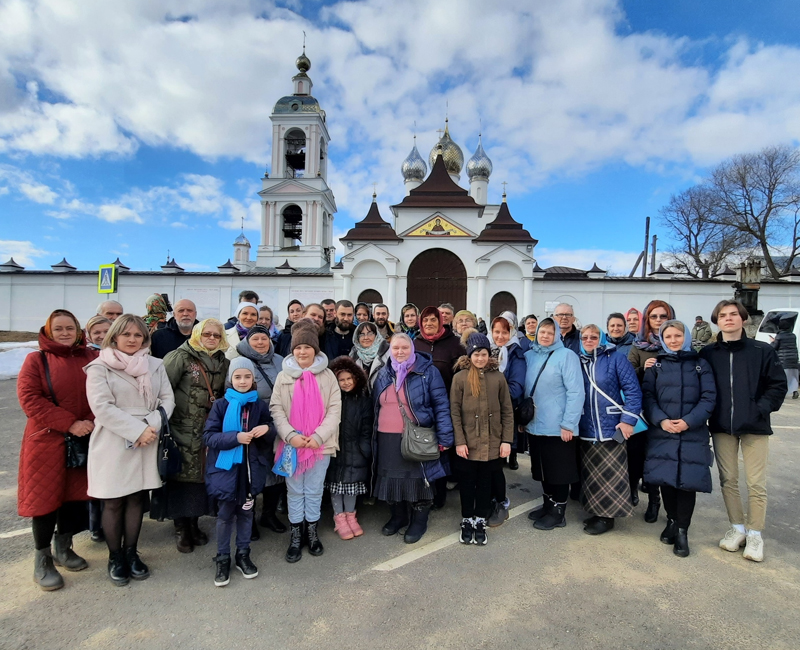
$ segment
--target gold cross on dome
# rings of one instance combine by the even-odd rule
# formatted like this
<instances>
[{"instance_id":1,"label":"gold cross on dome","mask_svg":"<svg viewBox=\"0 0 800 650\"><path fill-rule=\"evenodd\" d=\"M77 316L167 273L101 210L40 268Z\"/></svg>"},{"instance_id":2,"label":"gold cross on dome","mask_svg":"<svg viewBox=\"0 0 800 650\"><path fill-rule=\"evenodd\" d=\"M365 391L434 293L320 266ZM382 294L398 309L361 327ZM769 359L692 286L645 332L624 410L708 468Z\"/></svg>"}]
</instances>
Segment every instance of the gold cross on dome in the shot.
<instances>
[{"instance_id":1,"label":"gold cross on dome","mask_svg":"<svg viewBox=\"0 0 800 650\"><path fill-rule=\"evenodd\" d=\"M504 195L506 192L506 187L508 183L504 181L504 182L500 183L503 185L503 189Z\"/></svg>"},{"instance_id":2,"label":"gold cross on dome","mask_svg":"<svg viewBox=\"0 0 800 650\"><path fill-rule=\"evenodd\" d=\"M443 129L437 129L436 131L439 136L439 139L441 139L443 135L444 132Z\"/></svg>"}]
</instances>

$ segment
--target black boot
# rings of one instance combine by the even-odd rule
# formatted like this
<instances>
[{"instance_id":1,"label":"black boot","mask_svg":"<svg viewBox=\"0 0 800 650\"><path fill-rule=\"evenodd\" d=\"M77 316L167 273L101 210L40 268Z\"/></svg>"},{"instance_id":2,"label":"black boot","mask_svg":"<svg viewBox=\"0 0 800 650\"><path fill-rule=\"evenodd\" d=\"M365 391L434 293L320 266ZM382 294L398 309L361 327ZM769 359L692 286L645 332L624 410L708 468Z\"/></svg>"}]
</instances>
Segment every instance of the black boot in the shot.
<instances>
[{"instance_id":1,"label":"black boot","mask_svg":"<svg viewBox=\"0 0 800 650\"><path fill-rule=\"evenodd\" d=\"M411 521L404 536L405 543L410 544L418 542L427 530L428 519L431 508L431 503L427 501L423 502L417 502L412 505Z\"/></svg>"},{"instance_id":2,"label":"black boot","mask_svg":"<svg viewBox=\"0 0 800 650\"><path fill-rule=\"evenodd\" d=\"M689 557L690 551L688 541L688 530L685 528L677 528L673 550L674 554L680 557Z\"/></svg>"},{"instance_id":3,"label":"black boot","mask_svg":"<svg viewBox=\"0 0 800 650\"><path fill-rule=\"evenodd\" d=\"M597 517L584 526L584 532L590 535L598 535L606 533L614 528L614 519L606 517Z\"/></svg>"},{"instance_id":4,"label":"black boot","mask_svg":"<svg viewBox=\"0 0 800 650\"><path fill-rule=\"evenodd\" d=\"M391 518L383 527L381 532L385 536L391 536L396 534L400 529L409 525L409 519L407 503L404 500L403 502L393 503L390 504Z\"/></svg>"},{"instance_id":5,"label":"black boot","mask_svg":"<svg viewBox=\"0 0 800 650\"><path fill-rule=\"evenodd\" d=\"M117 586L124 586L128 584L130 579L130 571L122 550L109 552L108 571L109 578Z\"/></svg>"},{"instance_id":6,"label":"black boot","mask_svg":"<svg viewBox=\"0 0 800 650\"><path fill-rule=\"evenodd\" d=\"M547 531L552 530L557 527L564 527L566 523L565 517L566 503L560 504L554 503L552 507L547 514L533 523L534 528Z\"/></svg>"},{"instance_id":7,"label":"black boot","mask_svg":"<svg viewBox=\"0 0 800 650\"><path fill-rule=\"evenodd\" d=\"M571 484L570 489L569 496L571 500L579 501L580 499L582 484L579 480L578 482Z\"/></svg>"},{"instance_id":8,"label":"black boot","mask_svg":"<svg viewBox=\"0 0 800 650\"><path fill-rule=\"evenodd\" d=\"M182 553L191 553L194 549L191 533L191 524L187 517L174 520L175 534L177 550Z\"/></svg>"},{"instance_id":9,"label":"black boot","mask_svg":"<svg viewBox=\"0 0 800 650\"><path fill-rule=\"evenodd\" d=\"M302 523L291 523L291 529L290 544L285 557L287 562L292 563L299 561L302 557L302 536L303 528Z\"/></svg>"},{"instance_id":10,"label":"black boot","mask_svg":"<svg viewBox=\"0 0 800 650\"><path fill-rule=\"evenodd\" d=\"M517 457L517 451L512 450L508 458L508 468L511 470L519 470L519 465Z\"/></svg>"},{"instance_id":11,"label":"black boot","mask_svg":"<svg viewBox=\"0 0 800 650\"><path fill-rule=\"evenodd\" d=\"M543 495L543 503L541 507L532 511L528 515L528 519L532 521L536 521L542 518L549 513L553 506L554 505L552 499L547 495Z\"/></svg>"},{"instance_id":12,"label":"black boot","mask_svg":"<svg viewBox=\"0 0 800 650\"><path fill-rule=\"evenodd\" d=\"M632 503L634 507L638 506L640 500L639 496L638 481L637 484L631 488L631 495Z\"/></svg>"},{"instance_id":13,"label":"black boot","mask_svg":"<svg viewBox=\"0 0 800 650\"><path fill-rule=\"evenodd\" d=\"M252 521L251 536L251 541L258 541L260 538L260 534L255 517L254 517Z\"/></svg>"},{"instance_id":14,"label":"black boot","mask_svg":"<svg viewBox=\"0 0 800 650\"><path fill-rule=\"evenodd\" d=\"M53 591L62 588L64 584L63 578L54 565L52 554L50 548L35 550L35 567L33 580L43 591Z\"/></svg>"},{"instance_id":15,"label":"black boot","mask_svg":"<svg viewBox=\"0 0 800 650\"><path fill-rule=\"evenodd\" d=\"M276 515L276 510L280 498L282 486L279 485L266 488L263 493L263 504L262 513L259 521L259 525L276 533L284 533L288 530L286 526Z\"/></svg>"},{"instance_id":16,"label":"black boot","mask_svg":"<svg viewBox=\"0 0 800 650\"><path fill-rule=\"evenodd\" d=\"M661 501L657 486L653 486L648 493L648 506L643 519L648 523L657 523L659 512Z\"/></svg>"},{"instance_id":17,"label":"black boot","mask_svg":"<svg viewBox=\"0 0 800 650\"><path fill-rule=\"evenodd\" d=\"M199 528L199 517L194 517L190 519L189 530L193 546L203 546L207 544L209 540L207 535Z\"/></svg>"},{"instance_id":18,"label":"black boot","mask_svg":"<svg viewBox=\"0 0 800 650\"><path fill-rule=\"evenodd\" d=\"M54 534L53 558L55 566L61 566L72 572L80 571L88 567L86 560L76 554L73 549L73 535L69 534Z\"/></svg>"},{"instance_id":19,"label":"black boot","mask_svg":"<svg viewBox=\"0 0 800 650\"><path fill-rule=\"evenodd\" d=\"M135 580L145 580L150 576L149 567L140 559L136 546L125 547L125 557L128 567L129 567L130 577Z\"/></svg>"},{"instance_id":20,"label":"black boot","mask_svg":"<svg viewBox=\"0 0 800 650\"><path fill-rule=\"evenodd\" d=\"M230 583L230 577L231 557L229 553L224 555L218 555L213 558L216 564L216 571L214 583L218 587L223 587Z\"/></svg>"},{"instance_id":21,"label":"black boot","mask_svg":"<svg viewBox=\"0 0 800 650\"><path fill-rule=\"evenodd\" d=\"M668 518L666 527L665 527L660 536L660 541L665 544L674 545L677 532L677 527L676 523L674 519Z\"/></svg>"},{"instance_id":22,"label":"black boot","mask_svg":"<svg viewBox=\"0 0 800 650\"><path fill-rule=\"evenodd\" d=\"M250 548L246 549L237 550L235 556L235 566L242 574L245 579L252 579L258 577L258 572L257 568L251 560L250 557Z\"/></svg>"},{"instance_id":23,"label":"black boot","mask_svg":"<svg viewBox=\"0 0 800 650\"><path fill-rule=\"evenodd\" d=\"M286 533L287 528L274 512L263 510L258 524L276 533Z\"/></svg>"},{"instance_id":24,"label":"black boot","mask_svg":"<svg viewBox=\"0 0 800 650\"><path fill-rule=\"evenodd\" d=\"M319 538L317 529L318 521L313 522L306 522L307 527L306 532L306 536L308 544L309 553L314 556L321 556L324 552L324 548Z\"/></svg>"}]
</instances>

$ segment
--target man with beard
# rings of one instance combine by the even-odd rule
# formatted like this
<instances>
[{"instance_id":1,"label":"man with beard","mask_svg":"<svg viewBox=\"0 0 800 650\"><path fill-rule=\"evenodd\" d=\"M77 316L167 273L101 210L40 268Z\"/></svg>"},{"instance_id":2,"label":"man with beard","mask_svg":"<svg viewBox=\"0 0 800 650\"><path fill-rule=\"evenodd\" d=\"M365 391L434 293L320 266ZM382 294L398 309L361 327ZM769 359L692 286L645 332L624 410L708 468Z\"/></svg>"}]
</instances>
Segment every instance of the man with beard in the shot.
<instances>
[{"instance_id":1,"label":"man with beard","mask_svg":"<svg viewBox=\"0 0 800 650\"><path fill-rule=\"evenodd\" d=\"M333 299L329 298L321 301L321 305L325 312L325 320L326 326L331 327L334 325L336 319L337 303Z\"/></svg>"},{"instance_id":2,"label":"man with beard","mask_svg":"<svg viewBox=\"0 0 800 650\"><path fill-rule=\"evenodd\" d=\"M315 303L311 303L305 307L303 314L303 320L311 320L317 327L320 351L326 355L330 361L338 356L338 343L333 334L332 330L328 329L325 324L325 311L321 304Z\"/></svg>"},{"instance_id":3,"label":"man with beard","mask_svg":"<svg viewBox=\"0 0 800 650\"><path fill-rule=\"evenodd\" d=\"M379 332L387 342L389 341L395 330L395 324L389 320L389 310L387 305L381 303L375 305L373 308L373 318Z\"/></svg>"},{"instance_id":4,"label":"man with beard","mask_svg":"<svg viewBox=\"0 0 800 650\"><path fill-rule=\"evenodd\" d=\"M153 357L163 359L169 353L175 350L190 338L194 325L198 323L195 303L187 299L181 299L175 305L172 318L170 318L165 327L153 333L151 344L151 353Z\"/></svg>"},{"instance_id":5,"label":"man with beard","mask_svg":"<svg viewBox=\"0 0 800 650\"><path fill-rule=\"evenodd\" d=\"M336 303L336 316L333 325L328 327L330 337L335 343L336 354L332 358L329 354L329 361L339 356L349 355L353 345L353 336L355 329L353 322L354 320L354 308L352 303L348 300L341 300Z\"/></svg>"}]
</instances>

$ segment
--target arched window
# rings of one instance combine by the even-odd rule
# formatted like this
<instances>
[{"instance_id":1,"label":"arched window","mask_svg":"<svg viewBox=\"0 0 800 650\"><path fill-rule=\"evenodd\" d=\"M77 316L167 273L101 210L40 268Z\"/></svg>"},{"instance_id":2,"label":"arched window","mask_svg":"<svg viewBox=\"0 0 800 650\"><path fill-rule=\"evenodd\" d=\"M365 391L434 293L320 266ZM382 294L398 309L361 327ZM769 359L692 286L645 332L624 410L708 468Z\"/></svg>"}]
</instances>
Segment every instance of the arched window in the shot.
<instances>
[{"instance_id":1,"label":"arched window","mask_svg":"<svg viewBox=\"0 0 800 650\"><path fill-rule=\"evenodd\" d=\"M517 303L515 297L509 292L502 291L495 294L492 298L490 304L490 315L492 319L496 317L501 313L505 311L510 311L516 315L517 315Z\"/></svg>"},{"instance_id":2,"label":"arched window","mask_svg":"<svg viewBox=\"0 0 800 650\"><path fill-rule=\"evenodd\" d=\"M282 231L285 238L292 240L286 245L293 246L295 241L302 242L302 211L300 207L291 203L283 209L282 216Z\"/></svg>"},{"instance_id":3,"label":"arched window","mask_svg":"<svg viewBox=\"0 0 800 650\"><path fill-rule=\"evenodd\" d=\"M299 129L295 128L288 131L285 135L285 158L287 165L286 177L303 177L306 165L306 138L304 132Z\"/></svg>"},{"instance_id":4,"label":"arched window","mask_svg":"<svg viewBox=\"0 0 800 650\"><path fill-rule=\"evenodd\" d=\"M382 303L383 301L381 294L376 290L372 289L363 290L359 295L357 302L363 302L369 304L371 308L376 304Z\"/></svg>"}]
</instances>

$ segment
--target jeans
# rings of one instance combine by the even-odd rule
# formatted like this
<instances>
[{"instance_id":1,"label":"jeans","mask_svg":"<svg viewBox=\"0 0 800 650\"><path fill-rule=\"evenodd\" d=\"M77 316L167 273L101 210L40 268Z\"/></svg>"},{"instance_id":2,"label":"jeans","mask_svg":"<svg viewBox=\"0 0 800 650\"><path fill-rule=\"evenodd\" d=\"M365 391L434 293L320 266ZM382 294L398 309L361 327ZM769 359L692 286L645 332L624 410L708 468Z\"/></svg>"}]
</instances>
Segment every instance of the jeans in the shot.
<instances>
[{"instance_id":1,"label":"jeans","mask_svg":"<svg viewBox=\"0 0 800 650\"><path fill-rule=\"evenodd\" d=\"M330 456L324 454L314 465L313 467L302 474L286 478L286 483L288 496L287 501L289 521L293 524L298 524L304 521L315 522L320 519L321 504L323 495L325 477L330 461Z\"/></svg>"},{"instance_id":2,"label":"jeans","mask_svg":"<svg viewBox=\"0 0 800 650\"><path fill-rule=\"evenodd\" d=\"M216 526L218 555L230 555L231 547L231 535L233 531L234 519L236 519L236 544L237 550L246 550L250 548L250 542L254 513L253 509L245 510L234 501L220 501L218 503L218 512Z\"/></svg>"},{"instance_id":3,"label":"jeans","mask_svg":"<svg viewBox=\"0 0 800 650\"><path fill-rule=\"evenodd\" d=\"M718 468L722 493L730 523L746 525L746 529L762 531L765 525L767 499L766 480L769 436L753 434L731 435L724 433L716 433L712 435L715 456ZM741 447L744 464L745 477L748 490L748 513L746 522L739 487L739 447Z\"/></svg>"}]
</instances>

